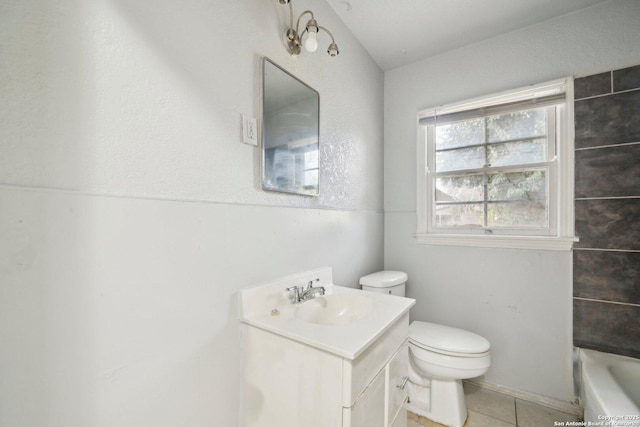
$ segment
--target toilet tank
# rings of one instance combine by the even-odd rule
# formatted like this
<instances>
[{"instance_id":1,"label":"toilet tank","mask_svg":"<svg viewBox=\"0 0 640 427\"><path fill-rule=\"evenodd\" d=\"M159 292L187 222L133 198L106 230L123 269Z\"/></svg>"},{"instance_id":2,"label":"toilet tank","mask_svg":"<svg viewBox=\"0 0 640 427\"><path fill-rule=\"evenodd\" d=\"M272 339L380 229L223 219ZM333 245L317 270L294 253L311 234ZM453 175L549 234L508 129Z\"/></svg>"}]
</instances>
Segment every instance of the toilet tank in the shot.
<instances>
[{"instance_id":1,"label":"toilet tank","mask_svg":"<svg viewBox=\"0 0 640 427\"><path fill-rule=\"evenodd\" d=\"M408 276L405 272L386 270L367 275L361 278L359 282L363 290L365 291L388 294L399 296L405 296L405 288Z\"/></svg>"}]
</instances>

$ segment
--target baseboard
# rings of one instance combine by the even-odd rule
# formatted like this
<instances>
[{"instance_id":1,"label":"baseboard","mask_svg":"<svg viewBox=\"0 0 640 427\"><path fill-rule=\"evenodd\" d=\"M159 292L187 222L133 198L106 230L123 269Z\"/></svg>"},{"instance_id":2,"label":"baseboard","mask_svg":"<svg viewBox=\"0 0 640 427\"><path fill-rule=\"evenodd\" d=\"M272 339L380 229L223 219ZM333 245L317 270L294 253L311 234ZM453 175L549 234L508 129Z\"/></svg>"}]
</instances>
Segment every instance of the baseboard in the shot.
<instances>
[{"instance_id":1,"label":"baseboard","mask_svg":"<svg viewBox=\"0 0 640 427\"><path fill-rule=\"evenodd\" d=\"M583 412L583 408L577 402L568 402L557 399L544 396L533 393L515 389L492 383L479 379L474 379L470 380L464 380L465 383L471 384L490 390L511 396L518 399L529 402L575 415L582 416Z\"/></svg>"}]
</instances>

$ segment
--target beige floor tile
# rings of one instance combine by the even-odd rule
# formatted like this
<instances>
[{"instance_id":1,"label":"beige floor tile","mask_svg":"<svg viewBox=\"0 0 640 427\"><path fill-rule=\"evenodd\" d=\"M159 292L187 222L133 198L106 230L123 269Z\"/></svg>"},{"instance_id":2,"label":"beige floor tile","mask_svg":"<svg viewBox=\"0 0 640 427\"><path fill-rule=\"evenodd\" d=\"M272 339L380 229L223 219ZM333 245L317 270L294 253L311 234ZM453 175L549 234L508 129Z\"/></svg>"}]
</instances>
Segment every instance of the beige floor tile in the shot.
<instances>
[{"instance_id":1,"label":"beige floor tile","mask_svg":"<svg viewBox=\"0 0 640 427\"><path fill-rule=\"evenodd\" d=\"M549 427L554 426L554 422L563 421L581 421L580 417L519 399L470 384L464 383L466 405L468 409L468 417L464 427L515 427L517 419L517 427ZM408 412L408 427L442 427L442 425L415 414Z\"/></svg>"},{"instance_id":2,"label":"beige floor tile","mask_svg":"<svg viewBox=\"0 0 640 427\"><path fill-rule=\"evenodd\" d=\"M515 427L515 424L511 424L477 412L472 411L468 411L468 415L464 427ZM432 421L423 417L410 413L408 413L408 427L446 427L443 425Z\"/></svg>"},{"instance_id":3,"label":"beige floor tile","mask_svg":"<svg viewBox=\"0 0 640 427\"><path fill-rule=\"evenodd\" d=\"M514 425L516 424L516 418L515 399L510 396L483 388L477 386L469 383L464 383L465 398L467 409L505 422Z\"/></svg>"},{"instance_id":4,"label":"beige floor tile","mask_svg":"<svg viewBox=\"0 0 640 427\"><path fill-rule=\"evenodd\" d=\"M447 427L440 424L432 421L428 419L409 412L407 413L408 423L408 427Z\"/></svg>"},{"instance_id":5,"label":"beige floor tile","mask_svg":"<svg viewBox=\"0 0 640 427\"><path fill-rule=\"evenodd\" d=\"M518 399L516 399L516 408L518 424L519 427L541 427L554 426L554 422L580 421L580 417L576 415L566 413L529 402Z\"/></svg>"},{"instance_id":6,"label":"beige floor tile","mask_svg":"<svg viewBox=\"0 0 640 427\"><path fill-rule=\"evenodd\" d=\"M464 427L515 427L515 424L508 423L504 421L473 411L468 411L468 415L467 420Z\"/></svg>"}]
</instances>

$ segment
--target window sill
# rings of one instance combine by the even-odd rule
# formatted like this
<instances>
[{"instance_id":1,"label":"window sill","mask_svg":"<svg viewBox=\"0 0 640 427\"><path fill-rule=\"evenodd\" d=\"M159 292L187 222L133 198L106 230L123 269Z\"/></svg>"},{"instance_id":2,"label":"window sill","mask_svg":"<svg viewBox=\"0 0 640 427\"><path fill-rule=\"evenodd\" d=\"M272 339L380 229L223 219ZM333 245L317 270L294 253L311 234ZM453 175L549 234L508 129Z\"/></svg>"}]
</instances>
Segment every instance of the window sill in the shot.
<instances>
[{"instance_id":1,"label":"window sill","mask_svg":"<svg viewBox=\"0 0 640 427\"><path fill-rule=\"evenodd\" d=\"M513 249L539 250L562 251L571 251L573 243L579 240L575 237L553 237L531 236L511 236L461 235L439 234L414 234L416 243L428 245L463 246L470 247L500 248Z\"/></svg>"}]
</instances>

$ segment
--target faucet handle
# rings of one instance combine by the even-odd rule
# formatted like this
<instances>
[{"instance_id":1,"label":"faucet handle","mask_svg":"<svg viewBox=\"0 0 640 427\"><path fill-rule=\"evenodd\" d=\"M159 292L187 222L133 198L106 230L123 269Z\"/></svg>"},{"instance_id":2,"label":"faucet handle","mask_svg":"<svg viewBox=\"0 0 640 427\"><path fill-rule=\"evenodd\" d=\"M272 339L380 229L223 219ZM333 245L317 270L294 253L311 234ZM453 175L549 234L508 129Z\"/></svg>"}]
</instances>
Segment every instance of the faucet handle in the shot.
<instances>
[{"instance_id":1,"label":"faucet handle","mask_svg":"<svg viewBox=\"0 0 640 427\"><path fill-rule=\"evenodd\" d=\"M305 288L305 290L307 290L313 287L313 283L321 281L320 280L320 278L315 278L317 279L310 280L307 284Z\"/></svg>"},{"instance_id":2,"label":"faucet handle","mask_svg":"<svg viewBox=\"0 0 640 427\"><path fill-rule=\"evenodd\" d=\"M296 303L300 301L300 287L296 286L292 286L285 289L288 292L293 292L292 300L295 304Z\"/></svg>"}]
</instances>

